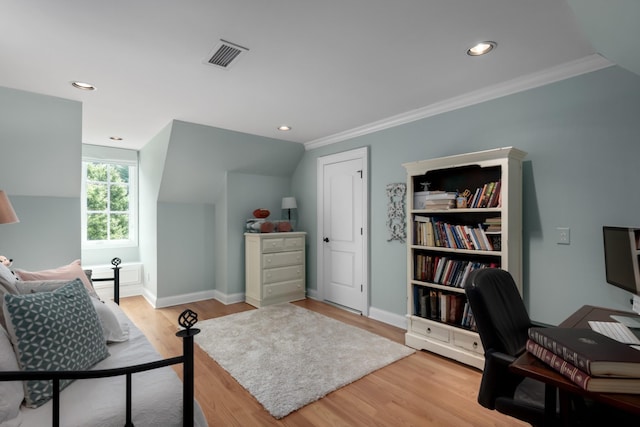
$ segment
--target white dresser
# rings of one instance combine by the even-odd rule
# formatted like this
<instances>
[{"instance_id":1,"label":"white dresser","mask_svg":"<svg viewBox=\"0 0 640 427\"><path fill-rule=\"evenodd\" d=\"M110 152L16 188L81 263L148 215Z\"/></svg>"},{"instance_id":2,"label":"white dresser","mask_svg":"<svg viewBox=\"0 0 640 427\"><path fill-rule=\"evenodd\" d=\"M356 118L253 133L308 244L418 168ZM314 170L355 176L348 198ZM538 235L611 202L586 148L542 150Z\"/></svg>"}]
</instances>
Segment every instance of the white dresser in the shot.
<instances>
[{"instance_id":1,"label":"white dresser","mask_svg":"<svg viewBox=\"0 0 640 427\"><path fill-rule=\"evenodd\" d=\"M305 232L288 232L286 233L245 233L245 272L246 278L245 301L253 306L260 307L267 305L305 299Z\"/></svg>"}]
</instances>

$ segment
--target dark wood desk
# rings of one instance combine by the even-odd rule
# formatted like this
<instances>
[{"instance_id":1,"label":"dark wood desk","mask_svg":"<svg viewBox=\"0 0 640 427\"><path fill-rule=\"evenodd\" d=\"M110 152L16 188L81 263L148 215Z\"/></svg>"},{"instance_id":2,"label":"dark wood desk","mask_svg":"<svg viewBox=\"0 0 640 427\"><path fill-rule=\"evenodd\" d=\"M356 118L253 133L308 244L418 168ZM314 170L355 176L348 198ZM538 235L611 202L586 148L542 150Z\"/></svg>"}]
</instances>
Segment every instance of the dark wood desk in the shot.
<instances>
[{"instance_id":1,"label":"dark wood desk","mask_svg":"<svg viewBox=\"0 0 640 427\"><path fill-rule=\"evenodd\" d=\"M563 407L568 403L568 395L573 394L578 394L629 412L640 414L640 395L589 392L577 386L568 379L549 367L530 353L526 352L510 365L510 369L518 374L538 380L557 387L559 391L561 412ZM610 314L637 316L633 313L592 306L584 306L559 325L560 327L581 328L589 328L588 320L612 321Z\"/></svg>"}]
</instances>

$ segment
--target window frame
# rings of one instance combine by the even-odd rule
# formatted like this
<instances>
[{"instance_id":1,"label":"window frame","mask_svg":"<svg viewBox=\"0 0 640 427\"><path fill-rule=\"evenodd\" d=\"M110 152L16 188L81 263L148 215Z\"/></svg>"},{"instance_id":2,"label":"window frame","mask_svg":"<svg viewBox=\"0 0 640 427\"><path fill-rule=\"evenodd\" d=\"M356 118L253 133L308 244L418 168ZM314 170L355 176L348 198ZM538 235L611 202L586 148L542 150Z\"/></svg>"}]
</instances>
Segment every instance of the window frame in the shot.
<instances>
[{"instance_id":1,"label":"window frame","mask_svg":"<svg viewBox=\"0 0 640 427\"><path fill-rule=\"evenodd\" d=\"M139 200L138 195L138 175L139 167L137 161L116 159L107 159L87 156L83 156L82 160L81 199L81 240L83 249L115 248L138 247L138 204ZM94 163L124 166L129 167L129 238L117 240L87 240L87 163Z\"/></svg>"}]
</instances>

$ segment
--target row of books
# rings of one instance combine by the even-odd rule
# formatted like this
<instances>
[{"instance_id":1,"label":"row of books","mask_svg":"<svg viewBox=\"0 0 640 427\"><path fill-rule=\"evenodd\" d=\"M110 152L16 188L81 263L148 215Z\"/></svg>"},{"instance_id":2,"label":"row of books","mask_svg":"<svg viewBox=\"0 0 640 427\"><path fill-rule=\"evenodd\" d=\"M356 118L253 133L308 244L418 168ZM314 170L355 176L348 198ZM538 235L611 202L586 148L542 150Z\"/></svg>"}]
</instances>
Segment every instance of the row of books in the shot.
<instances>
[{"instance_id":1,"label":"row of books","mask_svg":"<svg viewBox=\"0 0 640 427\"><path fill-rule=\"evenodd\" d=\"M415 233L414 240L417 245L428 246L452 248L457 249L480 250L490 251L494 250L493 240L488 237L482 225L472 226L467 225L453 224L430 217L418 215L414 215L414 225Z\"/></svg>"},{"instance_id":2,"label":"row of books","mask_svg":"<svg viewBox=\"0 0 640 427\"><path fill-rule=\"evenodd\" d=\"M482 187L478 187L472 195L470 190L466 190L464 193L469 195L466 205L467 208L489 208L501 206L501 181L485 183Z\"/></svg>"},{"instance_id":3,"label":"row of books","mask_svg":"<svg viewBox=\"0 0 640 427\"><path fill-rule=\"evenodd\" d=\"M418 253L415 257L415 279L421 281L462 288L469 274L473 271L478 269L491 267L498 268L498 264L494 262L481 262L455 259L445 256L422 254Z\"/></svg>"},{"instance_id":4,"label":"row of books","mask_svg":"<svg viewBox=\"0 0 640 427\"><path fill-rule=\"evenodd\" d=\"M526 350L549 366L569 379L583 389L594 392L640 394L640 351L590 329L564 328L555 327L551 328L529 328Z\"/></svg>"},{"instance_id":5,"label":"row of books","mask_svg":"<svg viewBox=\"0 0 640 427\"><path fill-rule=\"evenodd\" d=\"M466 295L449 293L438 290L421 287L414 287L415 295L415 314L424 318L436 320L474 330L476 330L475 320L465 296Z\"/></svg>"}]
</instances>

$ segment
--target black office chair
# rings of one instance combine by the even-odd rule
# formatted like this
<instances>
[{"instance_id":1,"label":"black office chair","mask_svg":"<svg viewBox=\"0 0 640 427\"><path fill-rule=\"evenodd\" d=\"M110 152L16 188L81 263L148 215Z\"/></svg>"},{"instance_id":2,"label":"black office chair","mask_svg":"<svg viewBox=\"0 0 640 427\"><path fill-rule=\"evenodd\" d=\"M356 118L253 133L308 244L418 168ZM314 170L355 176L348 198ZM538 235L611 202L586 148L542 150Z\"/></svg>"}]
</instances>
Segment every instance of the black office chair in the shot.
<instances>
[{"instance_id":1,"label":"black office chair","mask_svg":"<svg viewBox=\"0 0 640 427\"><path fill-rule=\"evenodd\" d=\"M506 270L492 268L473 271L465 283L465 291L485 352L485 363L477 402L486 408L498 411L536 426L550 425L556 423L556 389L529 378L525 378L510 372L509 365L524 352L528 336L527 332L529 327L534 326L530 319L512 276Z\"/></svg>"}]
</instances>

